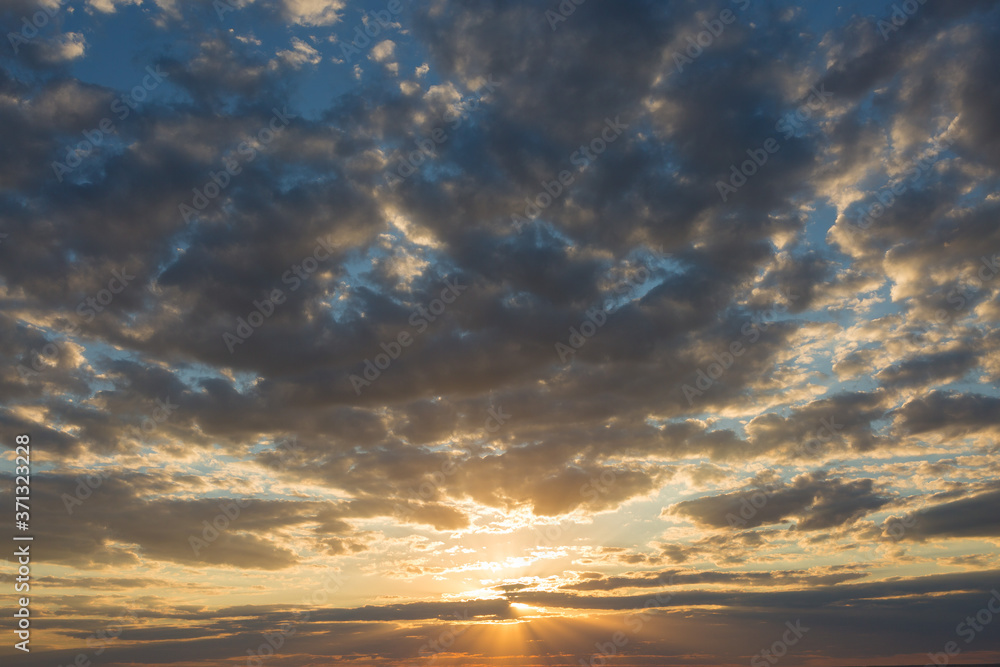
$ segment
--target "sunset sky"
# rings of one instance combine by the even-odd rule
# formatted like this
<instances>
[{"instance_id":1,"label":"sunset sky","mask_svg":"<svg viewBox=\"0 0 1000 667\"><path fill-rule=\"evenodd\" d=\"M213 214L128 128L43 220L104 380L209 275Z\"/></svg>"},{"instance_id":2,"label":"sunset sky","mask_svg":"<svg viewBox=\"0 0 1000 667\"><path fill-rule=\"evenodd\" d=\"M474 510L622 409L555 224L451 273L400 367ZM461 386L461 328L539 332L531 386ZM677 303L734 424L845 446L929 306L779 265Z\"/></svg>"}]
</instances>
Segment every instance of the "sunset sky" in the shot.
<instances>
[{"instance_id":1,"label":"sunset sky","mask_svg":"<svg viewBox=\"0 0 1000 667\"><path fill-rule=\"evenodd\" d=\"M16 561L4 547L0 660L4 666L206 667L811 665L914 665L1000 661L1000 1L792 2L781 0L0 0L0 461L0 505L14 514L15 434L31 435L31 591L14 593ZM11 612L23 594L31 597L31 653L16 650Z\"/></svg>"}]
</instances>

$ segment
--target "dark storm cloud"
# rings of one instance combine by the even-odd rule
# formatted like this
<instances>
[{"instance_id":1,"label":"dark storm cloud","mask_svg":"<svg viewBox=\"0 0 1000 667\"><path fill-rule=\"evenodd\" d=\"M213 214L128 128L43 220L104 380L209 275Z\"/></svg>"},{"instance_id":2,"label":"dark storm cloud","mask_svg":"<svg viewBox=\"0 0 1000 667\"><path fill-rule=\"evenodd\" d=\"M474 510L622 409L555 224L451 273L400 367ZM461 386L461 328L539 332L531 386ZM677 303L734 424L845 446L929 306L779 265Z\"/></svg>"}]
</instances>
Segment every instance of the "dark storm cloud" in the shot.
<instances>
[{"instance_id":1,"label":"dark storm cloud","mask_svg":"<svg viewBox=\"0 0 1000 667\"><path fill-rule=\"evenodd\" d=\"M843 566L836 566L831 568L820 568L815 571L794 570L774 571L716 572L711 571L682 573L676 570L642 574L591 578L586 581L561 586L562 590L588 591L613 590L623 588L641 588L662 587L667 579L675 586L698 584L728 584L740 586L822 586L856 580L866 577L867 573Z\"/></svg>"},{"instance_id":2,"label":"dark storm cloud","mask_svg":"<svg viewBox=\"0 0 1000 667\"><path fill-rule=\"evenodd\" d=\"M891 499L882 495L876 488L873 479L848 480L830 479L822 471L795 478L790 484L761 489L752 487L736 492L683 501L672 506L664 512L689 518L705 526L716 528L730 527L749 528L778 523L790 523L797 518L796 529L804 531L820 530L850 524L864 516L889 504Z\"/></svg>"},{"instance_id":3,"label":"dark storm cloud","mask_svg":"<svg viewBox=\"0 0 1000 667\"><path fill-rule=\"evenodd\" d=\"M158 475L104 473L108 478L87 483L85 474L78 477L47 475L35 479L32 484L33 518L39 542L36 547L38 559L92 570L138 563L140 558L190 565L272 570L289 567L299 562L297 554L282 545L284 531L296 526L310 525L315 548L333 552L364 550L363 540L350 524L349 519L392 514L389 502L350 501L342 504L310 501L279 501L232 497L186 499L175 497L190 490L188 479ZM253 480L247 480L246 492L249 496Z\"/></svg>"},{"instance_id":4,"label":"dark storm cloud","mask_svg":"<svg viewBox=\"0 0 1000 667\"><path fill-rule=\"evenodd\" d=\"M759 562L759 556L762 550L770 541L779 537L781 529L763 529L759 530L710 535L699 539L690 544L678 543L661 543L657 545L661 556L671 563L680 564L704 560L715 564L720 567L740 565L750 562Z\"/></svg>"},{"instance_id":5,"label":"dark storm cloud","mask_svg":"<svg viewBox=\"0 0 1000 667\"><path fill-rule=\"evenodd\" d=\"M962 538L972 538L976 537L995 538L1000 536L1000 519L997 514L997 504L1000 499L1000 491L992 491L949 502L934 505L910 514L901 519L912 526L901 535L905 539L923 541L941 537Z\"/></svg>"},{"instance_id":6,"label":"dark storm cloud","mask_svg":"<svg viewBox=\"0 0 1000 667\"><path fill-rule=\"evenodd\" d=\"M806 590L734 592L722 592L691 590L671 592L671 600L654 605L676 607L681 606L722 604L752 607L776 607L799 610L849 602L875 605L888 596L920 596L957 591L977 593L987 595L996 584L1000 572L987 570L973 573L942 574L910 578L902 578L866 583L848 583L831 586L819 586ZM641 609L650 599L650 595L596 597L563 593L530 591L511 593L508 600L545 606L597 609Z\"/></svg>"},{"instance_id":7,"label":"dark storm cloud","mask_svg":"<svg viewBox=\"0 0 1000 667\"><path fill-rule=\"evenodd\" d=\"M163 66L171 82L185 90L195 105L221 110L229 100L235 99L250 105L253 101L269 98L274 99L287 96L288 70L284 67L268 67L268 60L258 51L224 33L220 34L206 34L201 37L198 56L189 61L166 61Z\"/></svg>"},{"instance_id":8,"label":"dark storm cloud","mask_svg":"<svg viewBox=\"0 0 1000 667\"><path fill-rule=\"evenodd\" d=\"M887 18L881 14L851 22L843 32L844 48L839 58L829 69L826 79L830 86L841 91L846 95L862 96L904 66L905 57L925 44L929 35L942 32L952 22L970 15L974 16L996 9L996 0L975 0L967 3L925 3L904 29L888 32L892 39L883 39L878 30L877 20Z\"/></svg>"},{"instance_id":9,"label":"dark storm cloud","mask_svg":"<svg viewBox=\"0 0 1000 667\"><path fill-rule=\"evenodd\" d=\"M897 298L908 297L911 312L924 327L938 326L960 315L954 309L967 310L997 289L992 283L977 295L968 293L979 258L999 244L996 225L988 221L996 203L986 200L971 207L956 205L966 188L984 178L995 183L995 160L981 149L992 142L995 123L985 120L980 109L989 95L977 95L971 92L992 90L995 73L986 73L982 58L996 50L996 2L979 2L960 5L933 4L922 8L910 23L886 40L866 32L864 24L855 24L844 33L847 38L825 80L829 86L857 99L871 94L871 87L881 86L871 101L892 116L886 117L898 141L891 145L878 138L878 120L864 114L860 106L846 114L832 135L847 153L830 167L829 176L876 175L874 181L864 185L864 199L847 209L830 236L856 258L856 267L876 273L886 271L898 281ZM862 212L880 201L888 204L863 230L857 227ZM954 69L937 70L931 65L956 59L963 63ZM968 42L977 45L960 56L955 56L954 44ZM927 152L928 145L943 138L947 150ZM888 185L902 186L902 191L885 195ZM918 76L906 70L911 64L923 73ZM935 271L920 271L918 266L935 266ZM974 163L977 173L965 170Z\"/></svg>"},{"instance_id":10,"label":"dark storm cloud","mask_svg":"<svg viewBox=\"0 0 1000 667\"><path fill-rule=\"evenodd\" d=\"M941 391L934 391L925 396L909 401L895 412L896 424L905 433L916 435L936 431L942 431L958 435L968 434L991 429L1000 423L1000 399L992 396L977 394L963 394Z\"/></svg>"},{"instance_id":11,"label":"dark storm cloud","mask_svg":"<svg viewBox=\"0 0 1000 667\"><path fill-rule=\"evenodd\" d=\"M832 651L838 638L846 631L868 650L876 650L873 639L892 642L898 652L914 651L913 634L915 627L933 639L925 650L936 650L954 636L954 622L941 623L941 618L959 620L981 608L988 601L1000 574L997 570L908 578L858 584L842 584L784 591L723 592L667 589L658 602L654 595L600 597L544 592L514 592L505 600L405 604L349 610L311 610L317 621L298 628L282 653L292 656L302 652L325 656L333 639L338 654L378 655L390 659L411 659L427 641L440 637L445 631L482 632L464 621L511 617L509 603L514 601L552 608L632 611L621 627L631 629L640 611L649 610L641 618L654 626L651 636L635 635L634 639L661 653L670 649L660 643L655 607L684 613L669 616L672 625L683 623L685 615L697 618L690 631L710 621L719 622L718 614L699 610L701 606L727 605L730 615L745 622L769 623L783 631L784 620L800 618L810 630L809 640ZM123 639L129 630L142 639L186 638L192 640L162 645L154 660L165 663L185 659L242 655L262 642L262 632L271 631L297 617L296 610L263 605L217 610L212 618L211 638L180 625L158 628L128 627L123 630ZM106 651L109 661L151 660L139 647L113 646ZM424 623L397 633L396 619L417 620L441 619L441 624ZM205 617L201 611L161 617L193 620ZM744 652L755 640L745 636L738 643ZM139 612L139 618L159 618L156 610ZM993 645L985 635L976 646L986 649ZM879 632L871 634L871 623L876 623ZM224 629L230 634L220 638L217 631ZM56 654L46 654L49 665ZM376 623L353 619L377 619Z\"/></svg>"},{"instance_id":12,"label":"dark storm cloud","mask_svg":"<svg viewBox=\"0 0 1000 667\"><path fill-rule=\"evenodd\" d=\"M225 608L209 612L144 606L140 599L133 607L135 617L144 623L151 619L176 623L172 625L147 626L130 623L121 626L121 639L140 643L130 646L111 644L101 654L106 659L118 662L168 663L187 659L224 658L238 656L245 661L247 649L256 650L265 640L264 633L278 634L284 628L290 628L284 655L295 655L300 652L325 653L329 651L331 637L336 637L337 651L376 655L399 659L411 659L431 641L448 631L454 632L469 628L471 622L514 618L508 601L502 600L471 600L462 602L416 603L345 609L310 609L257 605ZM63 634L84 638L108 623L91 622L89 633L86 622ZM77 652L44 652L41 660L71 662ZM93 609L87 610L110 619L121 617L122 606ZM146 642L160 642L154 656L150 653ZM76 624L60 624L60 628L73 628ZM21 660L26 665L42 664ZM186 625L196 621L198 626Z\"/></svg>"},{"instance_id":13,"label":"dark storm cloud","mask_svg":"<svg viewBox=\"0 0 1000 667\"><path fill-rule=\"evenodd\" d=\"M129 590L139 588L170 588L180 585L186 588L195 589L206 589L212 587L190 583L179 583L171 580L142 577L131 578L119 577L95 577L91 578L75 577L70 578L64 577L47 576L37 578L36 581L46 588L79 588L99 590Z\"/></svg>"},{"instance_id":14,"label":"dark storm cloud","mask_svg":"<svg viewBox=\"0 0 1000 667\"><path fill-rule=\"evenodd\" d=\"M674 422L657 429L646 421L651 412L668 419L750 402L776 381L773 364L801 331L801 322L775 322L696 404L687 402L680 388L737 339L748 319L776 306L781 292L795 293L788 311L800 314L857 278L817 251L776 252L772 236L800 231L805 218L786 200L811 191L809 177L832 150L845 171L874 159L858 149L872 128L846 101L903 68L918 39L870 40L855 23L831 35L846 41L830 74L801 77L812 46L791 37L802 27L761 8L758 34L741 21L682 73L670 55L697 22L695 3L584 5L554 33L531 6L485 1L412 17L414 31L441 81L456 88L489 74L500 83L442 149L438 164L458 168L459 177L416 174L394 191L372 191L383 175L375 153L410 146L445 109L441 96L400 94L376 76L332 102L319 119L294 118L190 225L178 211L240 145L288 103L293 69L191 13L187 60L158 55L172 94L150 101L118 130L130 148L89 157L83 179L54 183L49 164L71 137L99 122L115 92L58 75L40 83L4 78L5 89L28 100L27 107L5 107L4 143L29 158L17 175L22 196L3 203L11 235L2 248L5 280L22 293L24 313L58 312L72 322L77 302L103 288L114 269L134 266L135 282L83 330L87 336L135 352L136 361L103 363L67 376L54 369L27 382L28 396L70 387L82 393L98 373L109 373L116 389L100 393L100 407L80 409L49 398L53 415L79 427L77 447L105 451L132 447L122 432L143 419L145 406L169 396L181 406L155 435L198 446L220 441L237 453L261 437L281 438L294 422L305 451L302 467L309 478L363 495L402 495L445 463L441 454L412 448L480 428L491 398L516 417L500 433L483 435L502 450L470 461L434 498L467 497L499 506L528 505L543 513L563 513L587 503L578 490L591 476L614 471L624 482L587 507L603 509L655 489L667 476L653 467L616 468L606 461L624 454L736 459L748 451L773 459L791 454L830 418L845 426L830 443L862 452L888 443L871 431L882 405L879 397L844 395L751 420L748 450L739 435ZM813 127L786 141L772 162L723 208L711 183L741 155L775 133L775 123L824 80L835 97L816 115L835 124L824 136ZM649 292L618 308L565 366L553 349L638 261L627 254L641 244L663 249L675 268L653 268ZM413 308L433 299L446 275L470 286L458 302L359 398L347 380L408 324ZM515 233L508 217L562 169L576 170L569 157L618 115L628 128L543 215L547 221ZM331 258L231 355L220 338L308 255L322 236L336 247ZM382 203L391 201L441 242L434 250L409 248L429 265L403 287L381 253ZM950 265L958 267L992 230L988 211L969 213L965 225L912 250L897 247L889 257L938 259L946 239ZM935 364L908 358L878 376L893 387L931 383L980 364L987 350L934 354ZM251 389L220 376L191 381L143 371L161 363L240 369L260 377ZM873 240L899 232L909 206L905 197L871 230ZM465 525L461 514L437 504L418 510L439 527ZM892 88L892 105L906 119L923 112L922 102ZM347 262L363 256L376 261L362 284L349 277ZM498 489L485 489L477 480L495 463L507 470ZM933 206L945 207L960 178L951 168ZM883 75L864 66L869 52L894 54ZM343 312L333 319L326 307L333 294L343 294ZM676 97L685 103L648 107L648 99ZM744 288L764 267L764 280L752 294ZM542 59L551 65L524 75L525 64ZM907 35L933 29L923 17ZM990 34L974 31L971 39L986 45ZM976 64L963 81L987 74ZM390 417L375 416L388 403Z\"/></svg>"},{"instance_id":15,"label":"dark storm cloud","mask_svg":"<svg viewBox=\"0 0 1000 667\"><path fill-rule=\"evenodd\" d=\"M901 388L911 386L925 386L933 382L942 382L960 379L964 374L978 365L978 357L968 349L959 351L923 356L906 360L897 366L879 372L875 377L884 384Z\"/></svg>"},{"instance_id":16,"label":"dark storm cloud","mask_svg":"<svg viewBox=\"0 0 1000 667\"><path fill-rule=\"evenodd\" d=\"M371 178L346 158L374 145L374 138L408 140L404 132L423 105L389 97L380 114L360 116L350 95L327 113L346 129L334 135L315 124L297 120L260 161L246 167L224 194L244 220L237 231L212 226L185 233L176 210L219 164L218 157L266 120L261 110L279 101L285 91L260 59L236 41L194 33L192 68L165 62L171 85L182 87L196 102L195 109L154 105L125 130L134 144L128 153L103 157L104 179L91 184L46 191L50 219L68 221L65 210L87 221L57 249L53 246L25 256L22 273L44 261L74 273L81 292L71 295L36 281L24 285L61 309L99 288L112 265L94 266L84 284L80 270L57 258L70 249L83 256L113 258L140 267L135 287L113 302L110 312L85 328L91 335L150 354L257 370L265 375L256 400L209 383L210 399L229 393L232 406L268 404L277 423L291 391L298 405L354 401L344 376L378 348L371 343L405 326L410 309L391 305L384 283L379 292L352 289L352 310L367 317L306 324L305 311L334 282L316 277L233 355L212 343L278 281L284 269L305 257L315 235L337 231L310 226L310 219L342 220L339 236L363 244L372 240L366 197L341 185ZM425 192L401 195L414 215L445 238L453 259L467 268L472 288L463 305L434 336L425 337L369 395L372 402L437 393L484 391L500 382L528 385L556 361L550 349L602 294L595 286L608 265L590 258L570 259L565 246L553 238L540 244L525 232L492 262L483 255L495 240L437 207L432 222L425 202L440 185L415 180ZM597 7L580 11L595 16L554 37L569 50L551 80L576 81L579 89L603 90L600 101L589 98L586 118L572 93L540 105L538 91L552 87L550 80L513 77L483 112L480 125L462 127L450 155L472 178L484 178L498 164L511 176L519 162L502 151L528 134L550 138L548 165L510 187L475 188L488 199L467 207L465 189L453 192L459 207L483 214L491 196L513 211L523 186L532 188L601 128L605 117L619 115L623 98L634 106L663 63L649 46L673 38L672 20L660 21L662 10L637 2L609 13ZM579 355L579 359L649 361L658 343L706 325L712 313L704 304L722 305L732 298L731 282L749 274L768 251L762 244L733 239L681 257L689 270L662 283L639 303L623 308ZM457 77L492 73L501 80L532 54L511 52L501 36L522 32L527 8L499 12L482 39L472 40L475 11L465 8L438 16L466 29L417 22L421 31L441 30L468 37L468 43L434 42L436 48L469 50ZM646 178L652 157L623 139L588 178L612 184L625 167L635 180ZM271 185L295 161L313 168L335 169L343 175L332 183L276 193ZM760 344L760 362L743 364L705 405L711 406L736 393L767 361L765 342ZM196 105L216 105L211 95L241 96L253 87L256 100L219 123ZM227 423L217 399L189 423L200 421L212 432L238 437L244 418ZM284 148L293 138L298 145L318 141L334 145L333 161L293 155ZM143 237L125 230L123 222L138 217L117 193L142 193ZM507 294L505 283L536 296L525 308L498 307ZM199 159L159 137L181 138L208 148L214 159ZM102 103L74 127L60 120L60 131L68 135L95 124L103 110ZM125 314L135 313L149 332L138 336L118 327ZM623 41L630 47L612 60L598 54L600 44ZM427 292L409 295L410 303L426 302L439 280L423 279ZM606 382L630 371L609 366L598 372ZM178 257L168 248L181 232L188 248ZM460 150L479 151L485 136L490 150L471 161ZM460 62L444 52L433 55L441 68ZM621 193L593 191L614 207ZM319 345L321 329L328 329L336 346ZM143 291L158 265L155 296ZM487 370L472 376L457 371L472 364ZM739 77L713 84L714 97ZM579 396L575 377L561 391ZM273 430L263 413L255 430ZM473 332L459 340L451 333L458 327ZM184 327L167 313L186 312ZM688 7L679 10L677 22L689 21ZM334 281L341 275L335 258L330 263ZM680 410L680 395L670 386L667 390ZM518 388L524 403L537 402ZM634 193L656 192L638 184ZM702 359L691 359L691 376ZM217 217L215 205L202 215ZM114 192L101 185L116 181ZM13 265L8 279L18 282ZM343 202L334 212L329 201Z\"/></svg>"},{"instance_id":17,"label":"dark storm cloud","mask_svg":"<svg viewBox=\"0 0 1000 667\"><path fill-rule=\"evenodd\" d=\"M501 0L415 4L380 39L392 39L398 73L367 55L355 67L334 60L364 15L361 7L301 0L258 1L218 18L210 3L147 3L87 14L82 37L59 36L64 17L0 66L0 404L0 425L34 435L46 470L32 482L39 562L117 577L45 576L41 585L150 593L163 577L137 575L148 567L218 568L287 574L317 558L352 565L433 528L435 543L376 570L435 576L463 562L441 546L449 532L479 540L487 512L553 517L668 505L668 518L691 521L697 529L679 539L646 531L643 544L623 547L644 519L628 516L616 547L598 543L580 562L599 571L556 582L558 593L500 582L509 600L431 601L321 609L284 652L288 664L333 660L400 663L458 617L511 620L510 600L576 609L640 610L648 596L618 596L619 591L656 588L666 563L745 567L745 571L670 571L684 587L662 614L675 625L640 647L655 658L695 654L681 639L736 645L736 635L807 613L840 633L817 629L813 654L848 655L843 636L876 653L871 627L887 627L886 644L903 654L907 636L936 637L977 606L999 576L990 571L871 582L861 566L762 568L846 535L882 546L872 514L890 509L915 520L891 558L929 568L931 557L901 551L949 539L997 538L990 464L968 461L996 429L997 398L971 384L999 379L996 304L1000 278L983 278L983 260L1000 252L998 215L997 2L924 3L906 25L883 40L874 17L838 11L817 30L809 11L755 2L693 61L678 69L676 55L728 2L585 1L553 31L542 4ZM112 647L108 662L213 662L241 658L293 610L282 605L185 605L150 600L144 617L165 622L131 629L137 645ZM161 68L167 81L61 182L51 168L107 116L121 91L86 80L110 54L76 60L126 14L167 31L143 46L142 64ZM341 500L255 499L198 555L189 544L220 512L218 494L239 499L239 479L212 469L222 457L261 472L261 481L298 490L314 483ZM362 393L350 384L440 294L446 279L465 289ZM384 180L484 80L498 83L425 163L395 188ZM85 637L84 614L114 614L112 600L50 596L65 637ZM715 184L775 136L781 148L724 202ZM228 350L224 340L276 288L287 297L245 341ZM949 459L893 465L875 456L916 455L919 436L943 438ZM68 513L81 482L70 472L104 460L111 475ZM809 99L814 87L831 93L793 135L783 136L779 122ZM565 171L573 179L520 231L511 222ZM123 270L135 278L92 318L79 309ZM867 229L857 227L859 215L901 180L906 186ZM1 9L4 34L42 4L13 0ZM286 278L319 248L328 254L294 290ZM177 407L151 431L137 432L160 400ZM622 130L598 157L580 158L611 125ZM727 365L697 396L684 395L714 363ZM298 62L283 53L292 38L320 55ZM168 470L140 475L125 464L146 457ZM264 146L261 132L277 112L288 119ZM555 345L580 342L587 318L596 331L564 358ZM854 459L830 473L809 469L841 456ZM680 503L665 484L691 479ZM488 419L498 409L508 417L495 430ZM220 194L199 205L214 178ZM982 568L988 560L941 562ZM736 341L747 349L726 364ZM745 664L743 641L731 661ZM759 507L757 488L773 484ZM241 173L221 176L234 159ZM295 456L279 453L294 438Z\"/></svg>"},{"instance_id":18,"label":"dark storm cloud","mask_svg":"<svg viewBox=\"0 0 1000 667\"><path fill-rule=\"evenodd\" d=\"M847 446L856 451L864 452L889 443L873 433L872 422L884 417L886 411L884 405L885 397L875 393L844 393L821 399L793 408L787 417L772 413L763 414L752 419L746 428L750 441L757 450L765 452L777 449L797 458L810 458L827 451L840 449Z\"/></svg>"}]
</instances>

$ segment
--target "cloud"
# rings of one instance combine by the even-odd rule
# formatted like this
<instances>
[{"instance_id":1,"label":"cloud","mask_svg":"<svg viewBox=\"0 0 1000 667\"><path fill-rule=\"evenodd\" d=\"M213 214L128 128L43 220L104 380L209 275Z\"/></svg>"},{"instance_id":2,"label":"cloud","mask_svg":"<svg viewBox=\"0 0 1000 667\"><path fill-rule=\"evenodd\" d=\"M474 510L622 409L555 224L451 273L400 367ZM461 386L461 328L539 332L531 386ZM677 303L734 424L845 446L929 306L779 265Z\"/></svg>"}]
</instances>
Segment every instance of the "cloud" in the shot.
<instances>
[{"instance_id":1,"label":"cloud","mask_svg":"<svg viewBox=\"0 0 1000 667\"><path fill-rule=\"evenodd\" d=\"M39 561L63 568L41 585L63 587L40 608L70 647L130 593L145 599L150 620L102 657L121 662L163 661L218 662L242 656L297 608L310 607L316 619L285 647L285 661L406 662L468 605L483 623L462 634L454 660L473 665L471 645L517 665L593 645L594 627L557 609L600 609L622 624L673 574L675 601L656 610L630 649L662 661L743 662L794 614L817 620L809 652L845 662L910 661L914 636L947 642L958 620L981 608L993 543L1000 360L997 169L996 79L998 2L927 3L897 32L882 40L876 16L754 3L682 69L676 59L727 3L583 2L553 31L540 5L524 2L442 0L398 17L397 34L372 38L365 67L339 66L324 50L344 43L387 6L294 0L243 2L220 18L209 3L93 1L85 7L13 0L0 11L5 36L42 7L58 10L47 29L0 59L0 337L0 424L39 442L33 492ZM348 573L348 588L326 604L289 602L323 570ZM726 202L716 186L771 139L781 145ZM197 554L191 547L229 499L252 502ZM552 645L484 641L516 619ZM121 100L147 77L147 65L165 73L166 84L131 108ZM821 108L796 117L814 87L833 94ZM107 475L78 506L82 474ZM230 578L246 584L246 606L232 606ZM463 286L460 298L438 309L446 282ZM231 350L223 335L253 331ZM122 291L110 287L122 271L134 276ZM59 181L52 165L80 161ZM95 36L120 30L126 38L95 43ZM87 146L106 117L115 127ZM352 375L372 382L356 392Z\"/></svg>"},{"instance_id":2,"label":"cloud","mask_svg":"<svg viewBox=\"0 0 1000 667\"><path fill-rule=\"evenodd\" d=\"M39 539L60 534L61 538L39 549L39 558L87 569L130 566L149 560L200 566L271 570L285 569L301 561L299 556L284 545L283 531L293 526L313 525L312 549L332 549L330 538L339 537L357 544L359 536L345 519L351 516L375 516L392 511L387 503L359 506L312 502L260 501L233 497L185 499L188 481L175 477L129 474L119 478L105 474L107 479L94 478L88 484L87 476L51 475L33 484L32 491L43 511L37 516Z\"/></svg>"},{"instance_id":3,"label":"cloud","mask_svg":"<svg viewBox=\"0 0 1000 667\"><path fill-rule=\"evenodd\" d=\"M339 21L341 17L341 12L347 4L342 0L280 0L284 16L296 23L309 26L326 26L331 25Z\"/></svg>"},{"instance_id":4,"label":"cloud","mask_svg":"<svg viewBox=\"0 0 1000 667\"><path fill-rule=\"evenodd\" d=\"M395 50L395 43L390 40L383 40L372 47L372 57L379 62L384 62L393 57Z\"/></svg>"},{"instance_id":5,"label":"cloud","mask_svg":"<svg viewBox=\"0 0 1000 667\"><path fill-rule=\"evenodd\" d=\"M58 65L81 58L85 55L88 44L83 34L76 32L67 32L57 37L39 40L28 47L28 52L38 59L40 63L47 65Z\"/></svg>"},{"instance_id":6,"label":"cloud","mask_svg":"<svg viewBox=\"0 0 1000 667\"><path fill-rule=\"evenodd\" d=\"M924 541L937 537L964 538L984 537L989 538L1000 537L1000 523L996 519L995 505L1000 498L1000 491L989 491L969 497L945 503L936 504L900 518L892 517L886 521L886 531L898 522L905 526L905 530L897 530L901 539Z\"/></svg>"},{"instance_id":7,"label":"cloud","mask_svg":"<svg viewBox=\"0 0 1000 667\"><path fill-rule=\"evenodd\" d=\"M979 394L960 394L952 392L934 391L926 396L909 401L898 410L895 416L898 427L905 432L912 434L922 434L935 431L943 431L956 435L962 435L992 428L997 422L997 409L1000 399L991 396Z\"/></svg>"},{"instance_id":8,"label":"cloud","mask_svg":"<svg viewBox=\"0 0 1000 667\"><path fill-rule=\"evenodd\" d=\"M600 574L585 581L561 586L561 590L582 591L605 591L626 588L664 588L664 582L669 581L672 586L707 584L728 584L736 586L766 587L771 586L822 586L857 580L866 577L867 573L855 570L849 567L834 566L807 571L786 570L782 571L732 572L690 572L666 571L655 573L642 573L634 575L604 577Z\"/></svg>"},{"instance_id":9,"label":"cloud","mask_svg":"<svg viewBox=\"0 0 1000 667\"><path fill-rule=\"evenodd\" d=\"M279 59L293 68L297 69L306 64L314 65L320 62L321 56L317 50L302 40L293 37L292 42L292 49L279 51L276 54Z\"/></svg>"},{"instance_id":10,"label":"cloud","mask_svg":"<svg viewBox=\"0 0 1000 667\"><path fill-rule=\"evenodd\" d=\"M87 5L103 13L115 13L120 6L136 5L140 5L142 0L87 0Z\"/></svg>"},{"instance_id":11,"label":"cloud","mask_svg":"<svg viewBox=\"0 0 1000 667\"><path fill-rule=\"evenodd\" d=\"M873 479L849 480L829 479L823 471L796 477L790 484L759 488L749 487L736 492L682 501L665 510L666 514L680 515L712 528L752 528L780 523L794 523L797 530L806 531L821 530L850 524L868 514L889 504L891 499L878 493Z\"/></svg>"}]
</instances>

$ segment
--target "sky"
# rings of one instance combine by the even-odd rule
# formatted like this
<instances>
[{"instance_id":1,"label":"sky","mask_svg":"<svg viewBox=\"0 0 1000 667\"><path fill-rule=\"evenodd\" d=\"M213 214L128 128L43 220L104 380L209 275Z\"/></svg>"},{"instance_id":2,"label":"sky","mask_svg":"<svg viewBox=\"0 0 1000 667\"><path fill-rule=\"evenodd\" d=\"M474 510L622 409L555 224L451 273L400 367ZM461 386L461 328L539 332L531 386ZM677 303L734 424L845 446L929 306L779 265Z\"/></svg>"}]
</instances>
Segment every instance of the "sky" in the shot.
<instances>
[{"instance_id":1,"label":"sky","mask_svg":"<svg viewBox=\"0 0 1000 667\"><path fill-rule=\"evenodd\" d=\"M30 438L30 534L6 518L3 538L31 535L30 589L18 589L15 547L3 549L3 665L155 666L790 666L968 664L1000 661L1000 390L1000 3L994 0L804 3L765 0L667 1L621 0L2 0L0 17L0 505L16 505L16 436ZM20 597L30 598L30 653L15 646Z\"/></svg>"}]
</instances>

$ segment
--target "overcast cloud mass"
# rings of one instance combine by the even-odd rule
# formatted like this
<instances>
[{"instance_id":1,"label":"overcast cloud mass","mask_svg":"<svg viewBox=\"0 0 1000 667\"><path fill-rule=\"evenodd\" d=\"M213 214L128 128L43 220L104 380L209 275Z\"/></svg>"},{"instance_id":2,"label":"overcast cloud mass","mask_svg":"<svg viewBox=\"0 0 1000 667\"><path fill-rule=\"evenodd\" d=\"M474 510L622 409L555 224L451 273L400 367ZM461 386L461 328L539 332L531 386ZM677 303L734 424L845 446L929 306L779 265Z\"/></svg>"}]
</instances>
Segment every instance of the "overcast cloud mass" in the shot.
<instances>
[{"instance_id":1,"label":"overcast cloud mass","mask_svg":"<svg viewBox=\"0 0 1000 667\"><path fill-rule=\"evenodd\" d=\"M995 0L797 3L780 0L372 0L1 0L0 26L0 423L4 432L0 508L15 507L15 435L31 435L31 591L15 592L17 559L5 548L2 664L126 666L419 666L889 665L1000 662L1000 70L1000 3ZM13 609L30 596L31 653L17 650Z\"/></svg>"}]
</instances>

